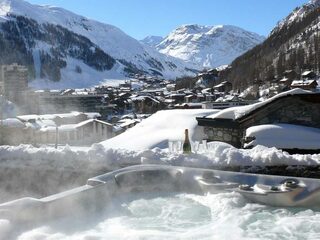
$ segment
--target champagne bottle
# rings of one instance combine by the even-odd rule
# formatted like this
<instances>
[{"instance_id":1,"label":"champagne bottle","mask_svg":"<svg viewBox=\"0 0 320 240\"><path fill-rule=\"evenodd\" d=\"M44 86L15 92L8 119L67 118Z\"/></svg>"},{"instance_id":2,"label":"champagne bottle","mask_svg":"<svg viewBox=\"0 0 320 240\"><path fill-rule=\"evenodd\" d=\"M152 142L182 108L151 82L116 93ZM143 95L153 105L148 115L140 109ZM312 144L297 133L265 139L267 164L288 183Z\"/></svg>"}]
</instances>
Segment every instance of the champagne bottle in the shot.
<instances>
[{"instance_id":1,"label":"champagne bottle","mask_svg":"<svg viewBox=\"0 0 320 240\"><path fill-rule=\"evenodd\" d=\"M191 146L189 138L188 129L185 129L185 139L183 145L183 152L184 154L188 154L191 153Z\"/></svg>"}]
</instances>

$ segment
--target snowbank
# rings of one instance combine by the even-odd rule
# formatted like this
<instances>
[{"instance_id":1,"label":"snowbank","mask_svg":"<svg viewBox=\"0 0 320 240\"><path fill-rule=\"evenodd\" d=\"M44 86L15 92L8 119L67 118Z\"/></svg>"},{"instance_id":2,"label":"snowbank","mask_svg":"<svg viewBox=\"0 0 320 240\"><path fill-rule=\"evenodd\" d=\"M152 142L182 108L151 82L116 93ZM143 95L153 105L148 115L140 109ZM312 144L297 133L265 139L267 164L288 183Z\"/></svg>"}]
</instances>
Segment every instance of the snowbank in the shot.
<instances>
[{"instance_id":1,"label":"snowbank","mask_svg":"<svg viewBox=\"0 0 320 240\"><path fill-rule=\"evenodd\" d=\"M320 149L320 129L315 128L296 125L286 124L268 124L264 125L255 126L251 127L246 130L246 137L252 137L256 138L249 143L245 144L245 147L260 145L271 147L276 147L282 149L295 149L293 148L302 149Z\"/></svg>"},{"instance_id":2,"label":"snowbank","mask_svg":"<svg viewBox=\"0 0 320 240\"><path fill-rule=\"evenodd\" d=\"M202 140L202 130L197 127L195 117L211 114L213 110L173 110L171 111L161 111L144 120L133 128L114 138L86 148L79 148L66 146L56 149L46 146L38 148L29 145L11 146L0 146L0 174L2 181L0 188L0 202L10 199L26 196L35 196L34 192L44 196L84 184L87 178L129 165L144 164L162 164L210 168L257 166L262 167L268 166L293 165L315 166L320 164L320 154L308 155L291 155L275 148L257 146L249 150L238 149L226 143L216 142L208 143L208 149L200 152L185 155L180 152L168 152L168 140L183 140L184 128L190 129L191 140ZM8 189L11 191L8 197Z\"/></svg>"},{"instance_id":3,"label":"snowbank","mask_svg":"<svg viewBox=\"0 0 320 240\"><path fill-rule=\"evenodd\" d=\"M207 151L199 153L194 153L187 155L180 153L174 153L170 152L166 149L155 148L138 151L107 149L101 144L95 144L89 148L74 149L68 146L62 147L56 149L49 147L36 148L29 145L22 145L14 147L10 146L0 146L0 168L34 168L45 171L49 169L60 170L71 170L84 171L103 169L112 170L126 165L143 164L165 164L200 167L245 166L249 166L253 165L258 166L298 165L316 165L320 164L320 154L306 155L291 155L275 148L270 148L262 146L257 146L252 149L238 149L228 144L220 142L209 142Z\"/></svg>"},{"instance_id":4,"label":"snowbank","mask_svg":"<svg viewBox=\"0 0 320 240\"><path fill-rule=\"evenodd\" d=\"M146 164L160 164L208 168L218 168L235 169L250 166L254 166L258 167L291 165L304 166L316 166L320 164L320 154L308 155L291 155L275 148L270 148L259 146L249 150L243 150L237 149L225 143L217 142L208 143L208 150L199 154L194 153L187 155L180 153L174 153L170 152L166 149L155 148L141 151L136 151L107 149L101 144L96 144L89 148L74 149L67 146L57 149L47 147L37 148L27 145L23 145L15 147L3 146L0 147L0 175L2 180L0 188L0 202L4 202L18 198L25 197L42 197L67 190L84 184L88 178L99 175L112 170L131 165Z\"/></svg>"},{"instance_id":5,"label":"snowbank","mask_svg":"<svg viewBox=\"0 0 320 240\"><path fill-rule=\"evenodd\" d=\"M218 110L197 109L195 110L169 110L159 111L127 131L116 137L105 141L101 143L104 147L109 148L136 150L140 150L151 149L155 147L164 148L168 148L168 140L177 141L184 141L184 130L189 129L191 140L202 140L204 136L203 132L203 128L198 126L196 119L196 117L200 117L209 115L218 112Z\"/></svg>"}]
</instances>

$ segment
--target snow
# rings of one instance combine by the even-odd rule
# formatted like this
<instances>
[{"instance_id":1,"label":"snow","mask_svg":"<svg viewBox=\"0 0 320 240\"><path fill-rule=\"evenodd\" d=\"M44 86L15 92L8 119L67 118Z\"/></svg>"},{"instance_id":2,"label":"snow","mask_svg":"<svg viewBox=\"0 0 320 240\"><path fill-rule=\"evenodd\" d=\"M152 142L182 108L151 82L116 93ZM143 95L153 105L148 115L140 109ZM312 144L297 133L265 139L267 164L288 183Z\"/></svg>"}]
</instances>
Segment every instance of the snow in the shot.
<instances>
[{"instance_id":1,"label":"snow","mask_svg":"<svg viewBox=\"0 0 320 240\"><path fill-rule=\"evenodd\" d=\"M236 58L263 41L265 38L254 33L246 31L237 27L228 25L206 26L197 25L193 24L194 25L183 25L171 32L161 43L156 46L160 52L183 60L187 62L191 62L205 68L220 67L218 66L229 64Z\"/></svg>"},{"instance_id":2,"label":"snow","mask_svg":"<svg viewBox=\"0 0 320 240\"><path fill-rule=\"evenodd\" d=\"M11 146L0 146L0 172L8 168L37 169L43 172L55 170L56 171L61 171L65 170L78 172L89 171L112 170L117 169L123 166L141 164L162 164L210 168L215 167L238 166L260 166L299 165L313 165L315 166L320 164L320 154L306 155L292 155L272 147L257 146L252 149L237 149L228 144L220 142L212 142L208 144L208 150L201 153L194 153L187 155L169 152L168 149L155 148L138 151L132 151L121 149L106 148L106 143L95 144L90 147L81 147L83 148L64 146L57 149L50 147L44 147L36 148L29 145ZM42 183L33 183L37 185Z\"/></svg>"},{"instance_id":3,"label":"snow","mask_svg":"<svg viewBox=\"0 0 320 240\"><path fill-rule=\"evenodd\" d=\"M7 100L4 96L0 95L0 109L2 110L0 119L1 118L5 119L6 118L11 118L15 116L19 111L18 107L13 103Z\"/></svg>"},{"instance_id":4,"label":"snow","mask_svg":"<svg viewBox=\"0 0 320 240\"><path fill-rule=\"evenodd\" d=\"M228 119L235 120L242 117L259 108L269 103L270 103L278 98L296 94L313 94L313 92L296 88L298 89L293 89L279 94L262 102L257 103L245 106L234 107L223 110L215 114L214 114L207 116L207 118L218 119Z\"/></svg>"},{"instance_id":5,"label":"snow","mask_svg":"<svg viewBox=\"0 0 320 240\"><path fill-rule=\"evenodd\" d=\"M309 2L300 7L296 9L285 18L279 22L275 28L274 28L270 34L270 35L277 31L278 31L285 27L289 26L293 23L301 20L306 14L315 9L319 7L320 7L320 1L318 0L310 0Z\"/></svg>"},{"instance_id":6,"label":"snow","mask_svg":"<svg viewBox=\"0 0 320 240\"><path fill-rule=\"evenodd\" d=\"M9 119L0 120L0 127L2 126L16 128L25 128L25 125L19 120L15 118L7 118Z\"/></svg>"},{"instance_id":7,"label":"snow","mask_svg":"<svg viewBox=\"0 0 320 240\"><path fill-rule=\"evenodd\" d=\"M37 120L52 120L58 117L61 118L73 118L78 116L82 114L86 115L88 119L94 119L100 117L101 117L100 113L94 112L81 112L73 111L69 113L45 114L41 115L32 114L28 115L21 115L16 117L24 121Z\"/></svg>"},{"instance_id":8,"label":"snow","mask_svg":"<svg viewBox=\"0 0 320 240\"><path fill-rule=\"evenodd\" d=\"M246 137L255 137L255 139L249 143L245 144L245 147L260 145L268 147L276 147L282 149L295 149L293 148L302 149L320 149L320 129L316 128L302 126L289 124L268 124L264 125L255 126L251 127L246 130Z\"/></svg>"},{"instance_id":9,"label":"snow","mask_svg":"<svg viewBox=\"0 0 320 240\"><path fill-rule=\"evenodd\" d=\"M310 166L316 166L320 164L320 154L306 155L291 155L275 148L258 145L251 149L238 149L228 144L221 142L213 142L207 143L207 148L203 147L190 154L184 154L180 151L168 151L168 141L182 142L184 138L184 129L189 128L192 147L195 142L203 139L203 129L197 125L196 117L210 114L218 110L202 110L175 110L161 111L151 116L132 128L112 139L87 147L58 146L58 150L51 146L34 147L30 145L10 146L0 146L0 175L11 169L24 172L25 184L35 189L43 189L43 181L33 181L35 171L49 179L46 188L49 192L57 189L61 182L60 177L56 173L66 174L71 183L84 174L105 172L118 169L124 166L142 164L160 164L208 168L257 166L261 167L285 165ZM318 137L315 132L304 129L296 134L301 140L304 133L314 138ZM0 190L0 201L6 194L5 185ZM22 188L21 193L28 194ZM15 181L15 177L8 181ZM316 139L315 143L320 142ZM20 186L17 182L15 185Z\"/></svg>"},{"instance_id":10,"label":"snow","mask_svg":"<svg viewBox=\"0 0 320 240\"><path fill-rule=\"evenodd\" d=\"M65 68L61 69L61 81L56 82L45 79L37 78L29 82L29 86L35 89L57 89L84 88L93 87L98 85L102 85L112 79L116 79L120 83L125 80L125 78L122 72L123 70L123 66L117 62L115 65L110 71L98 71L92 68L85 64L81 61L70 57L66 57L67 65ZM78 74L75 70L78 65L81 68L82 72ZM108 80L105 79L108 78Z\"/></svg>"},{"instance_id":11,"label":"snow","mask_svg":"<svg viewBox=\"0 0 320 240\"><path fill-rule=\"evenodd\" d=\"M16 15L22 15L33 19L40 23L48 23L60 25L76 33L86 37L108 54L118 60L124 60L134 63L137 67L146 71L154 68L147 63L151 59L155 59L163 64L163 70L160 70L165 78L173 78L184 75L195 75L185 68L193 69L196 67L180 60L160 53L154 49L141 43L137 40L129 36L115 26L103 23L83 17L61 8L50 6L44 6L34 5L22 0L0 0L0 21L4 21L9 18L7 14L12 13ZM125 74L123 71L124 66L118 62L110 71L101 72L95 71L81 62L71 58L67 58L67 66L62 72L62 79L61 83L53 83L38 79L34 80L32 86L41 86L51 88L67 88L74 87L78 83L80 87L87 87L98 83L103 79L122 79ZM39 49L47 51L48 48L40 44L36 45L34 52ZM76 65L79 65L83 70L80 75L74 71ZM172 68L171 63L175 64L177 68ZM62 83L66 81L65 86Z\"/></svg>"},{"instance_id":12,"label":"snow","mask_svg":"<svg viewBox=\"0 0 320 240\"><path fill-rule=\"evenodd\" d=\"M140 122L140 120L134 119L121 119L123 120L119 120L117 123L117 126L121 128L126 128L130 126L131 125L135 125L135 124Z\"/></svg>"},{"instance_id":13,"label":"snow","mask_svg":"<svg viewBox=\"0 0 320 240\"><path fill-rule=\"evenodd\" d=\"M163 42L163 37L159 36L148 36L143 39L139 41L142 42L142 43L147 45L151 47L156 47L162 40Z\"/></svg>"},{"instance_id":14,"label":"snow","mask_svg":"<svg viewBox=\"0 0 320 240\"><path fill-rule=\"evenodd\" d=\"M200 109L198 110L169 110L159 111L127 131L120 135L100 143L107 148L112 148L134 150L140 150L151 149L155 147L165 148L168 147L168 141L184 141L184 130L189 129L189 134L192 140L203 140L203 129L197 126L196 117L205 116L216 112L219 110L208 110Z\"/></svg>"},{"instance_id":15,"label":"snow","mask_svg":"<svg viewBox=\"0 0 320 240\"><path fill-rule=\"evenodd\" d=\"M291 86L295 87L296 86L307 86L315 82L317 83L317 81L315 80L293 80Z\"/></svg>"}]
</instances>

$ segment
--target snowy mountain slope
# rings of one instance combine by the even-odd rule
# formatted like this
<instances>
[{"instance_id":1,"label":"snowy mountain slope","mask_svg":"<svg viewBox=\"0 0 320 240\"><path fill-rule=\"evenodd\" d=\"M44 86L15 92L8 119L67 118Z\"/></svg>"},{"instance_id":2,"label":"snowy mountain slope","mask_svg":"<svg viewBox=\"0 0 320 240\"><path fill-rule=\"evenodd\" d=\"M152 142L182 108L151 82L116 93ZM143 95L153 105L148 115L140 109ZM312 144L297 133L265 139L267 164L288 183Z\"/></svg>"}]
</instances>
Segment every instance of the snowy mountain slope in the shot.
<instances>
[{"instance_id":1,"label":"snowy mountain slope","mask_svg":"<svg viewBox=\"0 0 320 240\"><path fill-rule=\"evenodd\" d=\"M163 41L164 38L160 36L148 36L143 39L139 41L142 42L142 43L151 47L155 47L162 41Z\"/></svg>"},{"instance_id":2,"label":"snowy mountain slope","mask_svg":"<svg viewBox=\"0 0 320 240\"><path fill-rule=\"evenodd\" d=\"M119 29L111 25L102 23L82 17L64 9L50 6L42 6L34 5L22 0L0 0L0 23L2 24L8 21L16 20L16 16L22 16L28 19L35 20L37 25L44 26L48 24L61 26L66 29L91 41L90 47L94 47L98 48L115 60L118 66L116 70L112 68L111 70L122 77L130 73L141 73L162 75L168 78L173 78L177 76L194 74L189 69L195 68L191 65L186 64L182 61L159 53L155 50L145 46L133 38L127 35ZM108 71L103 71L99 68L97 72L104 72L104 78L108 78ZM70 55L67 55L62 59L67 60ZM37 62L37 59L33 59L33 62ZM18 25L20 30L23 26ZM42 48L35 48L42 51ZM37 46L31 46L33 49ZM24 39L23 35L20 39ZM69 62L66 62L67 67ZM51 45L56 43L49 43Z\"/></svg>"},{"instance_id":3,"label":"snowy mountain slope","mask_svg":"<svg viewBox=\"0 0 320 240\"><path fill-rule=\"evenodd\" d=\"M230 69L224 73L222 81L232 81L234 89L243 89L252 86L252 80L257 79L261 81L269 81L277 76L282 79L285 70L294 70L297 74L308 69L319 73L320 66L320 62L319 58L320 54L320 0L313 0L295 9L276 26L271 32L266 40L233 61Z\"/></svg>"},{"instance_id":4,"label":"snowy mountain slope","mask_svg":"<svg viewBox=\"0 0 320 240\"><path fill-rule=\"evenodd\" d=\"M320 0L310 0L308 3L300 7L298 7L294 10L285 18L279 22L275 28L271 31L270 35L271 35L276 32L279 31L285 27L287 27L292 24L301 20L309 13L314 10L320 7Z\"/></svg>"},{"instance_id":5,"label":"snowy mountain slope","mask_svg":"<svg viewBox=\"0 0 320 240\"><path fill-rule=\"evenodd\" d=\"M260 43L265 39L264 37L237 27L228 25L209 26L193 25L183 25L172 32L159 44L157 45L157 49L162 53L181 59L185 61L195 63L204 67L216 67L231 63L234 59Z\"/></svg>"}]
</instances>

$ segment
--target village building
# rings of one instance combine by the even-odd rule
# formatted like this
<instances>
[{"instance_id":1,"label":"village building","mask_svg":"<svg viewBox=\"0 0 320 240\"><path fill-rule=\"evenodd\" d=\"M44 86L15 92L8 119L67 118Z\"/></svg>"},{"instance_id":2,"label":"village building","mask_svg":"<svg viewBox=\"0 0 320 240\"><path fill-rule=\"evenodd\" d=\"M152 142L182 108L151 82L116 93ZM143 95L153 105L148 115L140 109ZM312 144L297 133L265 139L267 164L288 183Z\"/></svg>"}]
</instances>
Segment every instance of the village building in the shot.
<instances>
[{"instance_id":1,"label":"village building","mask_svg":"<svg viewBox=\"0 0 320 240\"><path fill-rule=\"evenodd\" d=\"M305 91L300 89L295 89L282 93L263 102L257 103L251 105L225 109L217 113L210 116L197 118L198 124L199 126L203 126L208 141L220 141L228 143L236 147L241 147L243 143L243 139L245 130L250 127L264 124L285 123L317 128L320 128L320 93L313 93L309 91Z\"/></svg>"},{"instance_id":2,"label":"village building","mask_svg":"<svg viewBox=\"0 0 320 240\"><path fill-rule=\"evenodd\" d=\"M293 80L289 78L285 77L283 77L283 78L279 80L279 85L283 86L282 87L287 89L288 90L291 86Z\"/></svg>"},{"instance_id":3,"label":"village building","mask_svg":"<svg viewBox=\"0 0 320 240\"><path fill-rule=\"evenodd\" d=\"M0 68L0 93L4 95L7 99L16 103L21 103L24 99L25 93L28 87L28 69L24 66L19 65L15 63L14 64L8 65L2 65Z\"/></svg>"},{"instance_id":4,"label":"village building","mask_svg":"<svg viewBox=\"0 0 320 240\"><path fill-rule=\"evenodd\" d=\"M177 104L180 103L184 103L185 97L186 95L183 90L178 91L180 92L171 92L168 96L167 94L166 99L171 99L173 103Z\"/></svg>"},{"instance_id":5,"label":"village building","mask_svg":"<svg viewBox=\"0 0 320 240\"><path fill-rule=\"evenodd\" d=\"M191 93L190 93L184 97L184 102L187 103L197 103L198 101L197 94Z\"/></svg>"},{"instance_id":6,"label":"village building","mask_svg":"<svg viewBox=\"0 0 320 240\"><path fill-rule=\"evenodd\" d=\"M58 144L80 145L90 145L110 138L114 136L112 124L96 119L88 119L88 120L80 122L76 124L68 124L57 126L45 126L41 128L35 132L35 142L42 144L54 144L56 141L56 136Z\"/></svg>"},{"instance_id":7,"label":"village building","mask_svg":"<svg viewBox=\"0 0 320 240\"><path fill-rule=\"evenodd\" d=\"M73 111L77 111L84 112L93 111L98 112L105 103L105 96L103 95L93 94L89 92L75 92L69 91L68 93L59 91L54 91L41 91L29 92L24 108L25 112L22 114L31 113L41 114L50 113L60 113Z\"/></svg>"},{"instance_id":8,"label":"village building","mask_svg":"<svg viewBox=\"0 0 320 240\"><path fill-rule=\"evenodd\" d=\"M185 103L173 105L175 106L172 108L177 109L201 109L202 107L202 103L197 103L198 102L194 103Z\"/></svg>"},{"instance_id":9,"label":"village building","mask_svg":"<svg viewBox=\"0 0 320 240\"><path fill-rule=\"evenodd\" d=\"M306 90L315 90L317 88L318 84L316 80L312 80L313 79L309 80L296 80L292 81L291 86L291 88L300 88Z\"/></svg>"},{"instance_id":10,"label":"village building","mask_svg":"<svg viewBox=\"0 0 320 240\"><path fill-rule=\"evenodd\" d=\"M2 120L0 126L1 140L1 144L17 145L20 144L54 144L57 142L58 144L81 145L87 145L105 140L114 136L113 125L97 119L101 115L98 113L92 113L70 112L72 113L37 115L27 115L17 116L17 118Z\"/></svg>"},{"instance_id":11,"label":"village building","mask_svg":"<svg viewBox=\"0 0 320 240\"><path fill-rule=\"evenodd\" d=\"M301 75L301 78L305 80L315 79L317 75L315 72L310 70L308 70L304 71Z\"/></svg>"},{"instance_id":12,"label":"village building","mask_svg":"<svg viewBox=\"0 0 320 240\"><path fill-rule=\"evenodd\" d=\"M132 107L134 112L137 113L147 113L149 114L154 113L164 108L164 104L162 102L155 98L150 96L135 96L131 98L133 107Z\"/></svg>"},{"instance_id":13,"label":"village building","mask_svg":"<svg viewBox=\"0 0 320 240\"><path fill-rule=\"evenodd\" d=\"M217 90L219 92L223 92L227 93L232 90L232 83L231 83L227 81L223 81L225 82L221 82L220 84L214 86L213 89Z\"/></svg>"}]
</instances>

